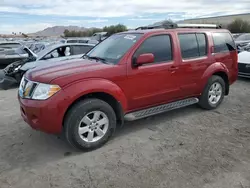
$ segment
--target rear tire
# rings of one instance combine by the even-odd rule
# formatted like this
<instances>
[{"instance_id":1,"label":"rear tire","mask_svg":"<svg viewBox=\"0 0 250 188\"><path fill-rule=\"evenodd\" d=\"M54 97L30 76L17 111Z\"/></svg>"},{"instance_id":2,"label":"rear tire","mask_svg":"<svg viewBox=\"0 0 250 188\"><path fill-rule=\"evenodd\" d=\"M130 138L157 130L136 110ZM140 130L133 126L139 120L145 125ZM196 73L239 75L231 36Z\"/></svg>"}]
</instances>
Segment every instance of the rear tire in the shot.
<instances>
[{"instance_id":1,"label":"rear tire","mask_svg":"<svg viewBox=\"0 0 250 188\"><path fill-rule=\"evenodd\" d=\"M210 78L209 78L208 82L200 98L199 104L202 108L210 110L215 109L220 105L224 98L226 89L225 85L225 81L220 76L214 75Z\"/></svg>"},{"instance_id":2,"label":"rear tire","mask_svg":"<svg viewBox=\"0 0 250 188\"><path fill-rule=\"evenodd\" d=\"M88 99L80 101L73 106L67 114L64 123L64 131L65 137L68 143L74 147L83 150L90 150L95 149L105 144L113 134L115 130L116 126L116 116L114 111L112 107L107 103L101 100L92 98L94 99Z\"/></svg>"}]
</instances>

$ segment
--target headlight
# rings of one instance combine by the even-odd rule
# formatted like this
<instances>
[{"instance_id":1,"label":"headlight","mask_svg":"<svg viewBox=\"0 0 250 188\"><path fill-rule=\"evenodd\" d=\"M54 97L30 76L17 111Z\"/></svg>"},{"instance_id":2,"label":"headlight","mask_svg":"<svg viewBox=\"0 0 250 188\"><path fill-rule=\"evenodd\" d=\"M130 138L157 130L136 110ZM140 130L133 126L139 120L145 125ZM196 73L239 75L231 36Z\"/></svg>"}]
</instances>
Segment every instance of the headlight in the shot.
<instances>
[{"instance_id":1,"label":"headlight","mask_svg":"<svg viewBox=\"0 0 250 188\"><path fill-rule=\"evenodd\" d=\"M51 85L47 84L39 83L36 87L33 93L32 98L32 99L41 100L45 100L49 98L62 89L57 85Z\"/></svg>"}]
</instances>

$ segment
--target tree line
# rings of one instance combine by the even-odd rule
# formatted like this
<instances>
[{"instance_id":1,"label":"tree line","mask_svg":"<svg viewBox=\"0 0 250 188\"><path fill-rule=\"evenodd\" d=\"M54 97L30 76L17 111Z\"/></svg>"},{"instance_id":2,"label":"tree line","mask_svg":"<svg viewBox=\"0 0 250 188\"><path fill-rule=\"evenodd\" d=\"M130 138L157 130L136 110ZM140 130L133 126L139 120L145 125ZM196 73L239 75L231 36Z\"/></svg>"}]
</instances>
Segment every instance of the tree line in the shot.
<instances>
[{"instance_id":1,"label":"tree line","mask_svg":"<svg viewBox=\"0 0 250 188\"><path fill-rule=\"evenodd\" d=\"M112 35L112 34L120 32L127 31L127 27L125 25L121 24L117 24L117 25L106 26L102 28L97 28L87 29L84 31L70 31L66 29L64 32L64 37L88 37L93 35L94 33L99 32L106 32L109 34L107 35Z\"/></svg>"},{"instance_id":2,"label":"tree line","mask_svg":"<svg viewBox=\"0 0 250 188\"><path fill-rule=\"evenodd\" d=\"M97 28L87 29L84 31L73 31L65 30L64 33L64 37L88 37L93 35L94 33L99 32L107 32L109 36L115 33L126 31L128 30L126 26L122 24L118 24L116 25L106 26L102 28ZM223 26L221 27L230 30L231 33L250 33L250 23L247 21L240 19L236 19L227 25L219 24ZM170 23L175 23L170 20L166 20L165 22ZM209 23L212 24L216 24L214 23ZM215 23L218 24L220 23Z\"/></svg>"},{"instance_id":3,"label":"tree line","mask_svg":"<svg viewBox=\"0 0 250 188\"><path fill-rule=\"evenodd\" d=\"M250 33L250 23L247 21L240 19L235 19L234 21L230 23L227 27L228 31L229 29L231 33Z\"/></svg>"}]
</instances>

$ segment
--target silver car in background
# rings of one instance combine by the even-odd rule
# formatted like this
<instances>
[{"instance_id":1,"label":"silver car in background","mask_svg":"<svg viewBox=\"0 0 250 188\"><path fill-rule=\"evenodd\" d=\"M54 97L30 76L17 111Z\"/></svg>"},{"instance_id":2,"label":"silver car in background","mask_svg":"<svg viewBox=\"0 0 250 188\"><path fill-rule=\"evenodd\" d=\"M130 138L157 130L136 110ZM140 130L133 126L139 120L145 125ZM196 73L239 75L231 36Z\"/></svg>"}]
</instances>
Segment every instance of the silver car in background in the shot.
<instances>
[{"instance_id":1,"label":"silver car in background","mask_svg":"<svg viewBox=\"0 0 250 188\"><path fill-rule=\"evenodd\" d=\"M94 44L80 43L67 43L63 44L59 43L61 44L56 44L48 47L36 54L26 47L22 49L27 52L28 56L28 58L12 63L2 70L0 70L0 88L5 89L7 89L13 85L16 84L20 83L22 77L25 72L36 67L41 66L45 66L54 62L62 61L80 58L95 46Z\"/></svg>"}]
</instances>

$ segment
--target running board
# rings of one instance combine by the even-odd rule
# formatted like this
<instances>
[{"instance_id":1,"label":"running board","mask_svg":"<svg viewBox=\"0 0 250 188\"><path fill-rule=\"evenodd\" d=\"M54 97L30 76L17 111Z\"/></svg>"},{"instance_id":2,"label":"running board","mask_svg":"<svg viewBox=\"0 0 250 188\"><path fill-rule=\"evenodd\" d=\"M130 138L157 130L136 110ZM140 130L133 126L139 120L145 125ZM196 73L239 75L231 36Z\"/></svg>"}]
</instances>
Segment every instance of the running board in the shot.
<instances>
[{"instance_id":1,"label":"running board","mask_svg":"<svg viewBox=\"0 0 250 188\"><path fill-rule=\"evenodd\" d=\"M130 113L125 115L124 118L127 121L132 121L144 118L150 116L158 114L169 111L180 108L195 104L199 102L199 99L197 98L189 98L187 99L181 100L174 102L173 102L166 104L157 106L146 109L141 110Z\"/></svg>"}]
</instances>

